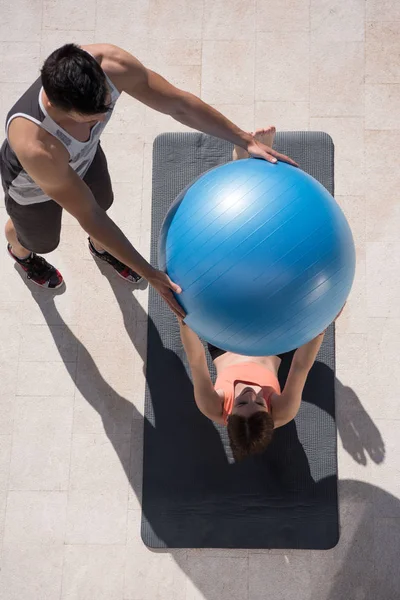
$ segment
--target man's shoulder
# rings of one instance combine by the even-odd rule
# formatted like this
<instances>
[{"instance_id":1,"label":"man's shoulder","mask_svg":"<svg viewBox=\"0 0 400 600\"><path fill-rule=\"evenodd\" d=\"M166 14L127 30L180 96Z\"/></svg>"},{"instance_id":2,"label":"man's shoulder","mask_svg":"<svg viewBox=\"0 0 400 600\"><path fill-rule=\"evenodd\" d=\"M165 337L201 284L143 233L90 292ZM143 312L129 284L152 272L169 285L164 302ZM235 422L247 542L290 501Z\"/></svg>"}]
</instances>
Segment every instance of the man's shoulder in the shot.
<instances>
[{"instance_id":1,"label":"man's shoulder","mask_svg":"<svg viewBox=\"0 0 400 600\"><path fill-rule=\"evenodd\" d=\"M68 157L62 145L52 135L35 123L23 117L16 117L10 124L8 132L8 139L11 147L20 160L29 161L31 164L44 159L58 161Z\"/></svg>"}]
</instances>

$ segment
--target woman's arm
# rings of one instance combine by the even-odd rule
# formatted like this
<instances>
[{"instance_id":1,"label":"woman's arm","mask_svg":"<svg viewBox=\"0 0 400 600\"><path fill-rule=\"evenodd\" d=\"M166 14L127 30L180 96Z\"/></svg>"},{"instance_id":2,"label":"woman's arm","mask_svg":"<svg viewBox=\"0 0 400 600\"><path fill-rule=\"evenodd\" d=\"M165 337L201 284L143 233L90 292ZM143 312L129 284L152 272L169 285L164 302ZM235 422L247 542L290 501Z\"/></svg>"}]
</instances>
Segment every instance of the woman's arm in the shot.
<instances>
[{"instance_id":1,"label":"woman's arm","mask_svg":"<svg viewBox=\"0 0 400 600\"><path fill-rule=\"evenodd\" d=\"M206 416L215 422L223 423L223 411L222 400L215 390L209 372L204 347L197 334L184 324L182 320L179 320L181 338L188 359L193 381L195 402L201 412Z\"/></svg>"},{"instance_id":2,"label":"woman's arm","mask_svg":"<svg viewBox=\"0 0 400 600\"><path fill-rule=\"evenodd\" d=\"M273 395L272 400L272 415L274 420L275 428L283 426L295 418L301 405L302 394L309 372L313 365L324 338L325 332L324 332L295 351L287 380L283 391L281 395Z\"/></svg>"}]
</instances>

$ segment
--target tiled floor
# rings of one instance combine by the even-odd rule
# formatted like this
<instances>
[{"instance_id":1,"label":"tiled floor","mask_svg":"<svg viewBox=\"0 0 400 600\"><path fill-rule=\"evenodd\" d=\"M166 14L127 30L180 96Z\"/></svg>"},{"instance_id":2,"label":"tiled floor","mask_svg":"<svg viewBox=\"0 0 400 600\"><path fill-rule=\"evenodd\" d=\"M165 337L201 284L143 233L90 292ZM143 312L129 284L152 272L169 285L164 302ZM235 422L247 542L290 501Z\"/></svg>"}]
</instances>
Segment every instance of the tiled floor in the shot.
<instances>
[{"instance_id":1,"label":"tiled floor","mask_svg":"<svg viewBox=\"0 0 400 600\"><path fill-rule=\"evenodd\" d=\"M400 410L399 406L400 268L400 172L398 156L400 145L400 2L394 0L118 0L111 3L104 0L11 0L2 3L0 25L0 120L37 73L42 59L62 42L114 42L124 47L175 83L202 96L245 129L274 123L280 129L320 129L332 134L336 147L336 194L354 229L358 254L358 270L354 290L337 330L340 497L342 535L338 546L329 552L186 551L155 553L145 549L139 537L143 392L142 358L145 345L146 289L132 293L104 269L99 269L85 250L85 235L71 217L66 216L61 245L51 258L63 272L68 288L54 298L25 284L4 251L0 253L0 474L1 600L311 600L394 600L400 596ZM148 256L150 236L151 147L155 134L184 127L124 97L103 139L117 196L112 215L139 250ZM6 219L4 208L0 208L1 223Z\"/></svg>"}]
</instances>

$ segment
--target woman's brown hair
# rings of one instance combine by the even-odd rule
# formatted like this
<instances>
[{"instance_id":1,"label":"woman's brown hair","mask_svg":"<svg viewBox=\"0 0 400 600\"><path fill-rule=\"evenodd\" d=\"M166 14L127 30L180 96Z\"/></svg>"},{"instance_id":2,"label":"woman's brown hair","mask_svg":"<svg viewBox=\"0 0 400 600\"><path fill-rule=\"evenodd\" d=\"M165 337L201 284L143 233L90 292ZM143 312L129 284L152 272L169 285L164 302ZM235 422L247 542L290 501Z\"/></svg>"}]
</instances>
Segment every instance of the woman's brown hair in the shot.
<instances>
[{"instance_id":1,"label":"woman's brown hair","mask_svg":"<svg viewBox=\"0 0 400 600\"><path fill-rule=\"evenodd\" d=\"M227 424L227 429L231 447L235 461L239 461L251 455L263 453L271 441L274 427L274 422L271 415L267 412L259 411L247 418L234 414L229 416Z\"/></svg>"}]
</instances>

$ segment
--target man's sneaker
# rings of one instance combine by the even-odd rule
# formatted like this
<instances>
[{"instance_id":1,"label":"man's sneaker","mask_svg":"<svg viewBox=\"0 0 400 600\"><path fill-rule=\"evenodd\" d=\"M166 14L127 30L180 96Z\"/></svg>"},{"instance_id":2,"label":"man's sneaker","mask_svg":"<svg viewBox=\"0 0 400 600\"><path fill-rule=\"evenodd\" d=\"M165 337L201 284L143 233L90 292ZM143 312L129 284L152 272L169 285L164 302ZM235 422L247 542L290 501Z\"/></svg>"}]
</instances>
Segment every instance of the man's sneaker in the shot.
<instances>
[{"instance_id":1,"label":"man's sneaker","mask_svg":"<svg viewBox=\"0 0 400 600\"><path fill-rule=\"evenodd\" d=\"M42 257L32 252L28 258L22 259L17 258L12 252L10 244L8 244L7 249L9 254L27 274L27 278L39 286L50 289L58 289L64 282L63 278L59 271L55 267L51 265Z\"/></svg>"},{"instance_id":2,"label":"man's sneaker","mask_svg":"<svg viewBox=\"0 0 400 600\"><path fill-rule=\"evenodd\" d=\"M89 250L93 256L97 258L106 262L112 266L120 277L127 281L137 284L144 279L140 275L114 257L109 253L105 251L101 253L96 250L91 241L88 237Z\"/></svg>"}]
</instances>

